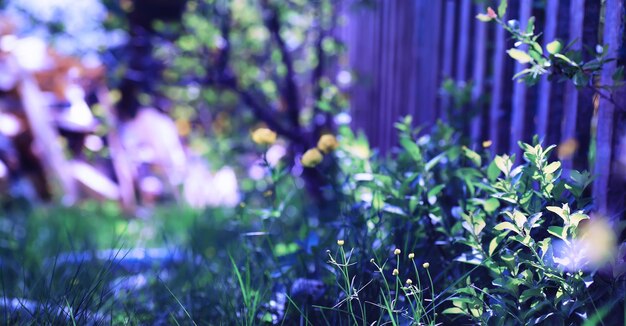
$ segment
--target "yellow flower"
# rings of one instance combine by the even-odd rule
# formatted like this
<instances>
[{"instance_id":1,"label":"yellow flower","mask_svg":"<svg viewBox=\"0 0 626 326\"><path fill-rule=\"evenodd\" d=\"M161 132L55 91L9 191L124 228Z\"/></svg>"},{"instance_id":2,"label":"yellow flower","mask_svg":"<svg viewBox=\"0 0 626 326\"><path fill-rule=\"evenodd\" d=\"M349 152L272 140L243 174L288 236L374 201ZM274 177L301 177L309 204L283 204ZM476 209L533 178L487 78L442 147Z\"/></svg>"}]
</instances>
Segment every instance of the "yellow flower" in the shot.
<instances>
[{"instance_id":1,"label":"yellow flower","mask_svg":"<svg viewBox=\"0 0 626 326\"><path fill-rule=\"evenodd\" d=\"M392 273L393 276L397 276L399 273L398 269L394 269Z\"/></svg>"},{"instance_id":2,"label":"yellow flower","mask_svg":"<svg viewBox=\"0 0 626 326\"><path fill-rule=\"evenodd\" d=\"M410 279L407 279L406 282L406 284L410 285L414 282Z\"/></svg>"},{"instance_id":3,"label":"yellow flower","mask_svg":"<svg viewBox=\"0 0 626 326\"><path fill-rule=\"evenodd\" d=\"M401 254L401 250L399 249L395 249L394 252L395 255L400 255Z\"/></svg>"},{"instance_id":4,"label":"yellow flower","mask_svg":"<svg viewBox=\"0 0 626 326\"><path fill-rule=\"evenodd\" d=\"M325 134L320 137L317 144L317 148L324 153L328 153L333 151L338 148L339 144L337 140L333 135L329 134Z\"/></svg>"},{"instance_id":5,"label":"yellow flower","mask_svg":"<svg viewBox=\"0 0 626 326\"><path fill-rule=\"evenodd\" d=\"M414 253L409 253L408 258L410 259L414 259L415 255Z\"/></svg>"},{"instance_id":6,"label":"yellow flower","mask_svg":"<svg viewBox=\"0 0 626 326\"><path fill-rule=\"evenodd\" d=\"M257 128L252 134L252 139L256 144L263 145L269 145L273 144L276 140L277 138L277 134L273 131L267 128Z\"/></svg>"},{"instance_id":7,"label":"yellow flower","mask_svg":"<svg viewBox=\"0 0 626 326\"><path fill-rule=\"evenodd\" d=\"M323 159L323 156L320 151L316 148L313 148L308 150L302 155L301 162L304 167L314 167L320 163Z\"/></svg>"},{"instance_id":8,"label":"yellow flower","mask_svg":"<svg viewBox=\"0 0 626 326\"><path fill-rule=\"evenodd\" d=\"M428 262L423 263L423 268L428 269L430 265Z\"/></svg>"},{"instance_id":9,"label":"yellow flower","mask_svg":"<svg viewBox=\"0 0 626 326\"><path fill-rule=\"evenodd\" d=\"M492 144L493 142L491 140L487 140L482 142L482 146L485 148L489 148Z\"/></svg>"},{"instance_id":10,"label":"yellow flower","mask_svg":"<svg viewBox=\"0 0 626 326\"><path fill-rule=\"evenodd\" d=\"M337 240L337 244L340 246L343 246L345 243L345 241L343 240Z\"/></svg>"}]
</instances>

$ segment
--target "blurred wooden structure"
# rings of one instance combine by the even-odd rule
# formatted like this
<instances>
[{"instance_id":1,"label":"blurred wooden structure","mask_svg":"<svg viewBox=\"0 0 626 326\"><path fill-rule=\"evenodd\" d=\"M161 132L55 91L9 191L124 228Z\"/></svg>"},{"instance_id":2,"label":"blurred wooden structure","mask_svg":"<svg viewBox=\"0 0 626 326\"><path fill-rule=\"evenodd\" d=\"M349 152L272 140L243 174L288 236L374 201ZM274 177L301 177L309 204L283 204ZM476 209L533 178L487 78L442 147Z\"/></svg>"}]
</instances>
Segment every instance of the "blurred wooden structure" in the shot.
<instances>
[{"instance_id":1,"label":"blurred wooden structure","mask_svg":"<svg viewBox=\"0 0 626 326\"><path fill-rule=\"evenodd\" d=\"M341 31L348 50L348 61L358 81L350 90L353 126L366 132L374 146L385 152L393 146L396 138L393 124L401 115L412 114L417 124L429 127L438 119L447 120L458 124L469 135L474 146L479 146L485 140L492 140L494 153L520 153L517 140L529 142L534 134L538 134L546 144L564 144L576 152L561 157L565 169L591 170L595 173L594 193L598 210L607 215L623 215L625 189L624 166L619 165L618 148L624 147L626 101L623 89L615 91L613 102L601 99L590 89L577 90L570 82L556 83L544 79L532 88L512 80L512 75L524 68L506 55L506 50L513 47L514 42L505 31L494 23L484 23L474 18L477 13L485 12L487 4L496 8L499 1L490 0L480 4L471 0L410 1L400 0L374 0L370 1L344 1L342 11L346 19ZM531 15L536 17L536 30L544 33L541 39L544 44L558 38L567 42L578 40L574 47L594 49L597 44L609 44L610 57L619 59L605 68L600 84L612 84L611 77L617 66L626 63L624 48L624 0L589 1L579 0L521 0L510 2L505 19L518 19L522 27ZM472 81L470 104L459 108L450 107L455 103L440 91L442 81L450 79L461 85ZM588 154L593 148L593 139L597 139L595 162L589 163ZM470 108L478 113L470 115Z\"/></svg>"}]
</instances>

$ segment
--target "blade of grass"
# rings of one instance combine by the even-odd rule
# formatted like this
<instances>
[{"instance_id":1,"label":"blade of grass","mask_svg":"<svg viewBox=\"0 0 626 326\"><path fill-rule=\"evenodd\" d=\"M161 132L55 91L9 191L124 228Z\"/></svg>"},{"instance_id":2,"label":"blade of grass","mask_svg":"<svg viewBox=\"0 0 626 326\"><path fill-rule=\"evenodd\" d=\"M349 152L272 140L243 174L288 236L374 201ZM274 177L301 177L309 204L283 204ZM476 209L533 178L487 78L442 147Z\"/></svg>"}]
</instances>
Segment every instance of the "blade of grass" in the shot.
<instances>
[{"instance_id":1,"label":"blade of grass","mask_svg":"<svg viewBox=\"0 0 626 326\"><path fill-rule=\"evenodd\" d=\"M193 319L187 310L177 297L170 289L164 281L158 276L156 277L167 290L181 308L192 323L195 326L197 326L196 322Z\"/></svg>"}]
</instances>

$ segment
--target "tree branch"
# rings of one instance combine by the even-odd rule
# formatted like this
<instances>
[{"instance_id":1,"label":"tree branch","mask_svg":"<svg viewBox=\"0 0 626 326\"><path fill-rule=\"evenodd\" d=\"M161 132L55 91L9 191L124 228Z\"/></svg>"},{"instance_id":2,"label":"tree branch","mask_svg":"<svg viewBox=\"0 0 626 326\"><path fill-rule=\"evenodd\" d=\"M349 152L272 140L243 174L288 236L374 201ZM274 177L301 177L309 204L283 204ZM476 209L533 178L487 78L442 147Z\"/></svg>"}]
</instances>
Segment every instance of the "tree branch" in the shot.
<instances>
[{"instance_id":1,"label":"tree branch","mask_svg":"<svg viewBox=\"0 0 626 326\"><path fill-rule=\"evenodd\" d=\"M282 94L287 104L289 120L296 130L300 130L299 117L300 106L299 99L299 91L295 79L295 75L293 65L293 61L290 53L284 40L280 34L280 28L281 26L278 13L278 9L272 8L271 10L267 10L265 21L265 25L272 36L275 40L280 51L283 63L286 67L285 84Z\"/></svg>"},{"instance_id":2,"label":"tree branch","mask_svg":"<svg viewBox=\"0 0 626 326\"><path fill-rule=\"evenodd\" d=\"M204 85L214 85L218 87L226 88L236 92L245 105L250 107L257 119L261 120L270 128L279 134L297 143L304 143L304 139L299 131L298 116L297 88L295 86L295 82L289 83L285 93L290 94L294 94L293 89L295 89L295 103L289 96L285 96L288 102L289 108L289 112L293 112L295 107L295 129L286 127L281 124L278 117L276 109L266 104L268 101L263 101L251 91L242 89L237 78L229 66L231 45L230 44L230 28L232 16L229 9L225 9L225 12L215 12L223 18L220 29L225 44L221 50L216 64L209 62L208 66L215 66L203 81ZM289 63L288 70L291 69L291 75L293 75L293 70L290 57L286 57ZM293 113L289 116L293 124L294 118ZM280 38L279 44L285 45L284 41Z\"/></svg>"}]
</instances>

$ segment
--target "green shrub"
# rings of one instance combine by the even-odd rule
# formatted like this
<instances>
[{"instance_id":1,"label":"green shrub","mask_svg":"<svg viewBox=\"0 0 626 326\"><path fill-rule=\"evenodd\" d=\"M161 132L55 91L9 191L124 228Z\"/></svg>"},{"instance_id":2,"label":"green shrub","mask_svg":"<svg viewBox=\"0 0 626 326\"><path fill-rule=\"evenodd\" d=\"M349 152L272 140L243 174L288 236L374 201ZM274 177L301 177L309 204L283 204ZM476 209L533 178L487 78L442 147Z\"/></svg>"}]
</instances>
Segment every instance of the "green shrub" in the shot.
<instances>
[{"instance_id":1,"label":"green shrub","mask_svg":"<svg viewBox=\"0 0 626 326\"><path fill-rule=\"evenodd\" d=\"M515 158L503 154L492 159L488 149L474 150L459 144L459 135L440 122L430 134L418 137L410 125L411 119L407 118L397 124L400 148L388 158L381 160L359 157L357 149L366 145L344 130L341 151L336 154L342 170L343 208L340 215L341 225L337 226L337 238L345 241L339 252L331 255L330 264L335 266L340 293L332 310L339 320L351 320L355 323L379 321L395 324L418 323L433 324L460 318L482 323L580 323L587 317L600 312L593 303L603 295L593 292L593 277L598 269L615 258L611 241L598 248L588 247L580 227L588 221L591 201L585 189L592 182L589 173L572 171L565 177L558 161L550 162L550 154L555 146L543 148L536 138L532 144L519 143L524 152L523 164L515 165ZM596 226L602 236L615 237L612 230ZM606 253L600 262L593 257L593 250ZM393 255L394 247L412 255ZM434 278L434 289L426 280L426 272ZM406 279L412 279L413 287L406 287ZM416 268L426 262L429 269Z\"/></svg>"}]
</instances>

